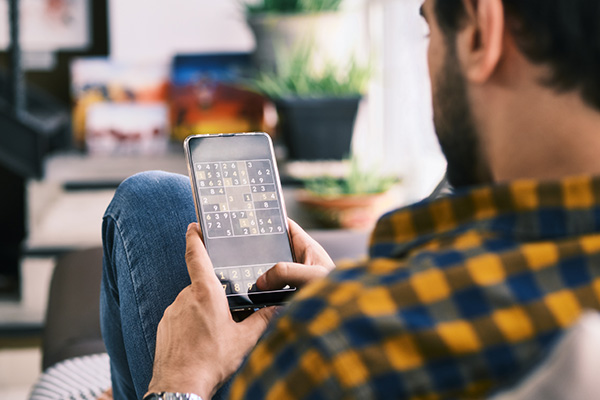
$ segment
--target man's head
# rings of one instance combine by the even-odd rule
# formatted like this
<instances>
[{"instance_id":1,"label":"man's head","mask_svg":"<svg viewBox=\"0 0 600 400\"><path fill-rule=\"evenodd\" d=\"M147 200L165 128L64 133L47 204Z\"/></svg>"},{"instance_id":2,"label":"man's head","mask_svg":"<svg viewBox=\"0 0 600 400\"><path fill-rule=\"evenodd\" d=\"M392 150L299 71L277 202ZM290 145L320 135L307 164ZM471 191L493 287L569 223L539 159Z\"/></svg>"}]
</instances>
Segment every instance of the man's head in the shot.
<instances>
[{"instance_id":1,"label":"man's head","mask_svg":"<svg viewBox=\"0 0 600 400\"><path fill-rule=\"evenodd\" d=\"M587 107L600 112L600 23L600 0L426 0L422 12L430 24L431 34L429 61L433 92L434 120L439 140L448 161L448 177L455 187L488 182L495 178L485 144L493 140L481 132L494 120L481 100L487 100L495 106L498 98L524 89L523 76L532 71L537 72L528 77L531 83L547 90L548 95L556 95L577 93ZM516 68L517 58L522 60L521 64L531 64L531 69Z\"/></svg>"}]
</instances>

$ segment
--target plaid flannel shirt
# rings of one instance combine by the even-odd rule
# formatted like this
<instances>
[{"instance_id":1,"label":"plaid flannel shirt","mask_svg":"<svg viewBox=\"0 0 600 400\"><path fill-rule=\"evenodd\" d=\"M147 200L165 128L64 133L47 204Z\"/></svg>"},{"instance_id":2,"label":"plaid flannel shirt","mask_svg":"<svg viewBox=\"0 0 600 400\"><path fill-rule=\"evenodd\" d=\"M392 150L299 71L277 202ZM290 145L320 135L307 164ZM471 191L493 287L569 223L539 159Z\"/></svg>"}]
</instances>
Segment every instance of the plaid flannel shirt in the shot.
<instances>
[{"instance_id":1,"label":"plaid flannel shirt","mask_svg":"<svg viewBox=\"0 0 600 400\"><path fill-rule=\"evenodd\" d=\"M482 398L521 375L547 352L558 336L578 318L584 309L600 309L600 178L575 177L556 182L517 181L510 184L477 188L437 200L427 201L382 216L373 234L369 260L366 264L337 269L326 278L303 289L287 310L254 349L233 383L230 394L232 399L343 399L358 398L413 399Z\"/></svg>"}]
</instances>

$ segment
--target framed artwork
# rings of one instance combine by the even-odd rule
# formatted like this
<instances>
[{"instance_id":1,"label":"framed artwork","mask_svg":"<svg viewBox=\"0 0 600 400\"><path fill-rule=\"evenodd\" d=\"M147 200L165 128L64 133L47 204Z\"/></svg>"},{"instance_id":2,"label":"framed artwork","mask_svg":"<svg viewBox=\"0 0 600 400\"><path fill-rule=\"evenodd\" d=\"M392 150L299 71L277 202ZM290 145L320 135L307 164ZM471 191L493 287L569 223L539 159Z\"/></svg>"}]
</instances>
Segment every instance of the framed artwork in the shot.
<instances>
[{"instance_id":1,"label":"framed artwork","mask_svg":"<svg viewBox=\"0 0 600 400\"><path fill-rule=\"evenodd\" d=\"M20 18L20 38L22 49L27 52L54 52L58 50L85 50L91 45L90 20L90 0L19 0ZM8 0L0 0L0 49L7 50L10 41L9 30L9 9Z\"/></svg>"},{"instance_id":2,"label":"framed artwork","mask_svg":"<svg viewBox=\"0 0 600 400\"><path fill-rule=\"evenodd\" d=\"M71 81L73 105L72 124L75 143L88 150L89 154L116 155L125 154L130 155L137 154L141 155L160 154L166 152L170 131L167 102L168 65L116 62L104 57L76 58L71 64Z\"/></svg>"},{"instance_id":3,"label":"framed artwork","mask_svg":"<svg viewBox=\"0 0 600 400\"><path fill-rule=\"evenodd\" d=\"M266 126L265 113L266 99L261 95L251 90L247 84L250 72L251 62L250 53L226 53L219 54L178 55L174 57L171 70L171 81L169 98L172 136L177 140L182 140L190 134L265 131L273 130Z\"/></svg>"}]
</instances>

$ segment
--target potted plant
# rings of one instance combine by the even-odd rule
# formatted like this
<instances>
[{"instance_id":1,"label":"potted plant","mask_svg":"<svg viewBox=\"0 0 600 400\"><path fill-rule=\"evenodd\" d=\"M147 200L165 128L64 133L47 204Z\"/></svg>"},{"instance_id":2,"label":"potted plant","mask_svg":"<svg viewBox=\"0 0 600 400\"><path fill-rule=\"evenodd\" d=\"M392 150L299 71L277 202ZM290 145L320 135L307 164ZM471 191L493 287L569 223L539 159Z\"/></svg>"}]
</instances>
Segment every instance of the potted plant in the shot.
<instances>
[{"instance_id":1,"label":"potted plant","mask_svg":"<svg viewBox=\"0 0 600 400\"><path fill-rule=\"evenodd\" d=\"M248 0L244 3L247 22L255 38L254 64L258 69L274 71L277 67L277 55L283 50L296 47L300 44L309 40L314 43L314 51L323 54L335 54L342 47L339 42L343 37L332 41L333 33L339 31L343 20L343 15L339 11L342 0L264 0L252 1Z\"/></svg>"},{"instance_id":2,"label":"potted plant","mask_svg":"<svg viewBox=\"0 0 600 400\"><path fill-rule=\"evenodd\" d=\"M277 71L262 71L254 82L254 86L273 101L277 109L279 117L279 131L288 150L288 158L292 160L320 160L327 159L340 160L349 156L354 125L360 101L366 89L370 75L370 68L361 66L353 60L343 67L336 65L332 62L325 62L320 70L311 68L313 52L308 44L294 49L289 56L278 57Z\"/></svg>"},{"instance_id":3,"label":"potted plant","mask_svg":"<svg viewBox=\"0 0 600 400\"><path fill-rule=\"evenodd\" d=\"M298 192L298 202L304 206L315 218L319 222L326 227L350 229L371 229L380 215L388 208L392 206L393 197L390 189L400 181L397 177L383 174L371 169L361 168L356 159L351 159L348 173L340 177L325 175L303 179L305 189Z\"/></svg>"}]
</instances>

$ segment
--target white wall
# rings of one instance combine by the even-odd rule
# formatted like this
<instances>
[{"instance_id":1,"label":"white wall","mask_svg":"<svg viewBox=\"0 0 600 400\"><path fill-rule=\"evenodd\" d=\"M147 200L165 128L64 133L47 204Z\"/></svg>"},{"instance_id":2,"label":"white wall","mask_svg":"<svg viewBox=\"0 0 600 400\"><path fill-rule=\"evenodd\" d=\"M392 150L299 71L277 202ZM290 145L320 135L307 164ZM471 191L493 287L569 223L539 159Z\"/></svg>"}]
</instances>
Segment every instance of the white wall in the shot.
<instances>
[{"instance_id":1,"label":"white wall","mask_svg":"<svg viewBox=\"0 0 600 400\"><path fill-rule=\"evenodd\" d=\"M370 0L369 19L371 41L374 53L378 58L379 69L370 94L370 131L371 139L380 155L386 170L393 171L403 178L407 193L406 198L409 202L421 199L430 193L440 180L445 170L445 161L434 133L429 79L426 55L427 49L426 24L418 12L423 0Z\"/></svg>"},{"instance_id":2,"label":"white wall","mask_svg":"<svg viewBox=\"0 0 600 400\"><path fill-rule=\"evenodd\" d=\"M121 60L132 60L138 62L168 62L175 53L252 51L254 43L251 33L246 26L241 8L236 0L109 0L110 42L111 57Z\"/></svg>"},{"instance_id":3,"label":"white wall","mask_svg":"<svg viewBox=\"0 0 600 400\"><path fill-rule=\"evenodd\" d=\"M177 53L251 51L254 46L254 39L246 24L241 0L110 0L109 5L110 41L111 57L122 60L161 62L168 61L172 55ZM361 13L366 0L344 0L344 9L351 14ZM361 30L362 26L355 26L355 30Z\"/></svg>"}]
</instances>

